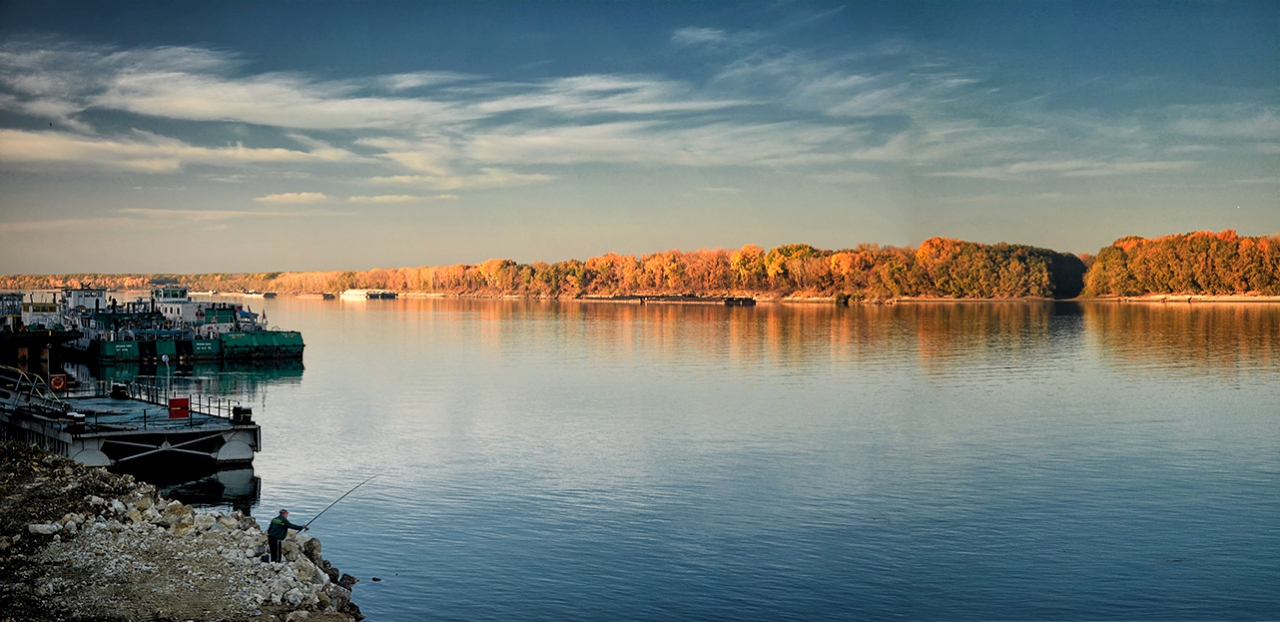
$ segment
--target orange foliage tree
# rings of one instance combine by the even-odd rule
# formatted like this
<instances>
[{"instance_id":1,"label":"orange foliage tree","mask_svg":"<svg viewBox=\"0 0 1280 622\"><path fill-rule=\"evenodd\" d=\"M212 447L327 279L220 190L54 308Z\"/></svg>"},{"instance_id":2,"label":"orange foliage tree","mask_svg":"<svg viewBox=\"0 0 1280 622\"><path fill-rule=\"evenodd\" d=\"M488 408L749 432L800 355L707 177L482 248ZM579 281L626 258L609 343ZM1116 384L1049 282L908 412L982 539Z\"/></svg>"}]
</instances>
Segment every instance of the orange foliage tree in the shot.
<instances>
[{"instance_id":1,"label":"orange foliage tree","mask_svg":"<svg viewBox=\"0 0 1280 622\"><path fill-rule=\"evenodd\" d=\"M1132 296L1146 294L1190 294L1213 295L1242 294L1280 295L1280 236L1241 237L1232 229L1217 233L1203 231L1146 239L1134 236L1124 237L1098 252L1085 278L1085 294L1092 296Z\"/></svg>"}]
</instances>

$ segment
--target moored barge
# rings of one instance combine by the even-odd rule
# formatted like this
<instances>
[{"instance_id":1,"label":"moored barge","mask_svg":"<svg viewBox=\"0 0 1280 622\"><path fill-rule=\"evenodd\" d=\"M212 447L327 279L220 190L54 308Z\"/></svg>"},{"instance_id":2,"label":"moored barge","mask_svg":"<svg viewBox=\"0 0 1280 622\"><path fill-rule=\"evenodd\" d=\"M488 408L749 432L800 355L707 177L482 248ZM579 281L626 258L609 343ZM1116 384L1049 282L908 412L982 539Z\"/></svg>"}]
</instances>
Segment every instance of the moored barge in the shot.
<instances>
[{"instance_id":1,"label":"moored barge","mask_svg":"<svg viewBox=\"0 0 1280 622\"><path fill-rule=\"evenodd\" d=\"M651 304L706 305L713 306L744 307L756 306L756 299L749 297L719 296L701 296L690 294L684 295L626 295L604 296L582 296L579 300L595 302L607 302L644 305Z\"/></svg>"},{"instance_id":2,"label":"moored barge","mask_svg":"<svg viewBox=\"0 0 1280 622\"><path fill-rule=\"evenodd\" d=\"M68 391L65 377L54 375L47 384L41 376L11 367L0 366L0 432L7 437L32 444L90 466L131 466L157 462L168 468L215 468L250 465L261 443L259 426L253 422L251 410L227 401L200 395L174 395L164 388L153 385L96 382Z\"/></svg>"},{"instance_id":3,"label":"moored barge","mask_svg":"<svg viewBox=\"0 0 1280 622\"><path fill-rule=\"evenodd\" d=\"M265 312L255 313L241 305L222 302L193 301L185 287L165 286L153 289L150 299L122 303L107 298L105 289L97 288L68 289L63 291L61 306L64 323L80 332L79 337L67 343L66 348L72 357L102 363L138 362L183 361L281 359L301 359L305 346L300 332L268 328Z\"/></svg>"}]
</instances>

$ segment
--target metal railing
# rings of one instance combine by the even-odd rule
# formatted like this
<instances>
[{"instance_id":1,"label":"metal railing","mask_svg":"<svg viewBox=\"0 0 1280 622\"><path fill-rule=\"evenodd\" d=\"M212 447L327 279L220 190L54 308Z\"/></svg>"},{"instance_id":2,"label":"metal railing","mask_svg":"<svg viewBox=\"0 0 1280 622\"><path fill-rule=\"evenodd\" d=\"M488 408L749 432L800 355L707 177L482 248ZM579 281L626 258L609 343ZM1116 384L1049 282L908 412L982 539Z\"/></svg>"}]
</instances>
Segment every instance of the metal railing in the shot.
<instances>
[{"instance_id":1,"label":"metal railing","mask_svg":"<svg viewBox=\"0 0 1280 622\"><path fill-rule=\"evenodd\" d=\"M163 407L166 413L169 406L169 399L175 397L185 397L189 399L189 407L191 414L230 420L233 418L234 409L241 405L231 400L197 393L177 394L160 385L135 383L122 384L103 381L96 381L94 397L103 397L110 396L115 387L123 387L127 398Z\"/></svg>"}]
</instances>

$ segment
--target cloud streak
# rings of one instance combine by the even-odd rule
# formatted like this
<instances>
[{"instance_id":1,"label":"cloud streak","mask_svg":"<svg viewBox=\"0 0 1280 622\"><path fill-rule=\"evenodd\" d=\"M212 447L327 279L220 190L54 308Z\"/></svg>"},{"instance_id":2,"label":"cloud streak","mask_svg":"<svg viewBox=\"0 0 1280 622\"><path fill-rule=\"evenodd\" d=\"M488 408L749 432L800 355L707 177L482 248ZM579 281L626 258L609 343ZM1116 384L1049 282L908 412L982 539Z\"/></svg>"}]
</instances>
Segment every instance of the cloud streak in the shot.
<instances>
[{"instance_id":1,"label":"cloud streak","mask_svg":"<svg viewBox=\"0 0 1280 622\"><path fill-rule=\"evenodd\" d=\"M1021 161L999 166L992 166L969 169L935 172L933 176L1013 181L1027 181L1046 176L1071 177L1105 177L1132 174L1148 174L1169 173L1189 170L1197 166L1197 162L1184 160L1174 161L1110 161L1068 160L1066 161Z\"/></svg>"},{"instance_id":2,"label":"cloud streak","mask_svg":"<svg viewBox=\"0 0 1280 622\"><path fill-rule=\"evenodd\" d=\"M882 180L884 166L907 168L920 179L1016 182L1041 179L1081 179L1197 172L1208 160L1246 148L1263 156L1280 151L1280 112L1274 105L1240 104L1166 106L1110 116L1047 105L1048 95L1004 95L985 71L936 57L907 41L823 57L803 50L744 45L764 36L755 32L691 26L670 32L670 48L722 63L703 83L655 75L596 73L514 81L432 70L333 80L296 72L245 73L246 61L233 54L194 47L115 48L40 41L0 43L0 110L56 123L54 129L0 129L0 163L17 167L69 165L154 174L179 173L193 166L261 168L278 177L318 177L318 165L352 184L397 184L443 191L466 191L556 183L570 166L652 164L685 167L760 168L836 185ZM156 119L202 127L201 137L223 133L238 137L213 146L146 131L100 130L105 114L124 115L134 127L153 127ZM424 200L415 194L381 194L370 188L347 202L376 204ZM304 203L329 199L320 193L282 193L254 198L263 203Z\"/></svg>"},{"instance_id":3,"label":"cloud streak","mask_svg":"<svg viewBox=\"0 0 1280 622\"><path fill-rule=\"evenodd\" d=\"M775 101L763 101L748 89L709 88L663 77L608 74L566 76L526 82L501 82L458 73L425 71L359 79L319 81L300 73L277 72L241 75L244 64L236 56L187 46L121 50L89 46L54 45L32 50L12 42L1 47L0 106L27 115L59 119L80 134L35 132L5 137L12 146L0 155L8 161L80 162L133 171L178 172L186 164L242 165L248 163L287 162L303 167L317 162L382 163L377 179L448 190L548 183L558 176L521 169L540 164L655 162L691 166L795 166L864 153L884 142L827 122L786 115L742 115L742 110L782 110ZM307 150L254 146L197 146L159 137L106 138L95 135L93 119L108 111L186 122L238 124L280 132ZM832 99L834 110L886 108L902 88L876 84L860 96ZM843 75L809 82L809 95L839 89L845 96L857 90L862 80ZM675 39L711 41L730 34L690 30ZM350 145L316 138L316 133L345 132Z\"/></svg>"},{"instance_id":4,"label":"cloud streak","mask_svg":"<svg viewBox=\"0 0 1280 622\"><path fill-rule=\"evenodd\" d=\"M428 200L431 198L411 195L376 195L374 196L353 196L349 197L348 201L354 203L377 204L394 204L418 202Z\"/></svg>"},{"instance_id":5,"label":"cloud streak","mask_svg":"<svg viewBox=\"0 0 1280 622\"><path fill-rule=\"evenodd\" d=\"M257 202L276 204L301 204L320 203L329 201L329 197L325 194L321 192L296 192L292 193L281 193L268 195L252 199Z\"/></svg>"},{"instance_id":6,"label":"cloud streak","mask_svg":"<svg viewBox=\"0 0 1280 622\"><path fill-rule=\"evenodd\" d=\"M339 149L327 149L309 152L277 148L249 148L240 144L215 148L194 146L178 140L136 130L131 136L117 137L88 136L56 131L36 131L0 129L0 162L23 164L67 163L101 168L153 173L179 172L186 163L228 167L240 167L257 165L349 162L361 159L350 152Z\"/></svg>"},{"instance_id":7,"label":"cloud streak","mask_svg":"<svg viewBox=\"0 0 1280 622\"><path fill-rule=\"evenodd\" d=\"M138 216L150 219L157 218L174 218L196 222L214 222L245 218L293 217L299 214L295 212L269 212L238 210L201 210L179 209L129 208L124 208L119 213L131 216Z\"/></svg>"},{"instance_id":8,"label":"cloud streak","mask_svg":"<svg viewBox=\"0 0 1280 622\"><path fill-rule=\"evenodd\" d=\"M471 175L436 176L432 175L403 175L376 177L370 181L381 183L416 185L438 190L457 190L487 188L521 186L544 183L554 180L553 176L542 174L524 174L497 168L483 168L479 173Z\"/></svg>"}]
</instances>

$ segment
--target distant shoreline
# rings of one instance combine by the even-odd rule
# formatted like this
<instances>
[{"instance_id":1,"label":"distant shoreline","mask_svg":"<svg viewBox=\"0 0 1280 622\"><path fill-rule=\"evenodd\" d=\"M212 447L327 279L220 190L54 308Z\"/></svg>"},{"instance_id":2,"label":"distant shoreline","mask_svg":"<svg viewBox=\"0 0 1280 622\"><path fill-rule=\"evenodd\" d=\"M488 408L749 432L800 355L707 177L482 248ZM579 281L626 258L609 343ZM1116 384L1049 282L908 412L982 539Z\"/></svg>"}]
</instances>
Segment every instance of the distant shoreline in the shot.
<instances>
[{"instance_id":1,"label":"distant shoreline","mask_svg":"<svg viewBox=\"0 0 1280 622\"><path fill-rule=\"evenodd\" d=\"M1280 296L1252 295L1151 294L1146 295L1118 297L1114 296L1096 297L1083 297L1060 299L1031 297L1013 298L927 298L913 297L894 299L898 303L928 303L945 302L954 303L975 302L979 303L996 302L1065 302L1170 304L1221 303L1280 303Z\"/></svg>"},{"instance_id":2,"label":"distant shoreline","mask_svg":"<svg viewBox=\"0 0 1280 622\"><path fill-rule=\"evenodd\" d=\"M956 303L1020 303L1077 302L1131 304L1227 304L1280 303L1280 296L1235 294L1218 295L1196 294L1146 294L1135 296L1103 296L1070 298L1026 297L971 298L927 297L848 298L847 305L872 305ZM471 292L450 293L415 291L396 291L399 298L426 299L526 300L605 303L614 304L635 302L595 296L569 297ZM698 296L702 298L744 297L753 299L760 304L794 304L798 305L837 304L837 295L781 295L770 293L735 292L722 295ZM336 295L323 299L313 292L281 292L280 296L301 300L320 300L324 302L336 302ZM146 294L146 290L134 289L110 290L122 294ZM215 296L239 297L241 292L218 292ZM638 296L669 296L669 294L634 294ZM663 304L681 304L678 302L667 302Z\"/></svg>"},{"instance_id":3,"label":"distant shoreline","mask_svg":"<svg viewBox=\"0 0 1280 622\"><path fill-rule=\"evenodd\" d=\"M1078 256L1020 244L987 244L937 237L923 241L918 248L865 245L830 251L803 244L787 244L768 250L749 244L739 249L674 250L640 255L605 254L587 259L523 264L507 259L491 259L480 263L346 271L182 274L118 274L0 275L0 290L26 291L86 287L145 290L160 285L177 285L205 295L216 291L249 299L301 292L315 298L348 290L382 290L408 297L449 297L555 299L662 297L750 297L758 301L885 304L915 302L1050 300L1270 303L1280 298L1280 279L1273 267L1280 264L1280 236L1243 237L1230 229L1219 233L1195 232L1148 239L1128 235L1093 255ZM1205 291L1234 292L1212 295Z\"/></svg>"},{"instance_id":4,"label":"distant shoreline","mask_svg":"<svg viewBox=\"0 0 1280 622\"><path fill-rule=\"evenodd\" d=\"M1241 295L1237 294L1225 295L1178 294L1150 294L1139 296L1079 298L1075 300L1095 302L1138 303L1158 303L1163 304L1176 303L1216 303L1280 303L1280 296L1258 295Z\"/></svg>"}]
</instances>

